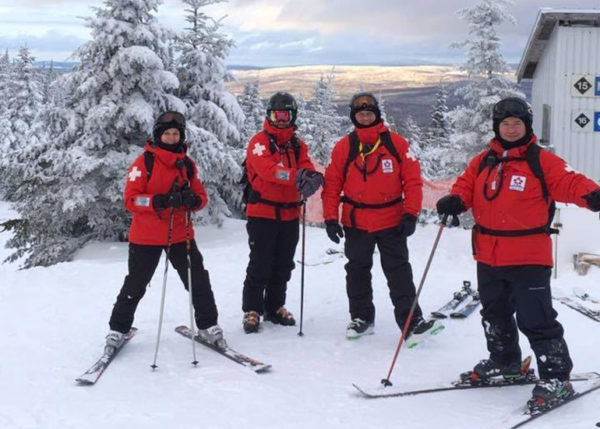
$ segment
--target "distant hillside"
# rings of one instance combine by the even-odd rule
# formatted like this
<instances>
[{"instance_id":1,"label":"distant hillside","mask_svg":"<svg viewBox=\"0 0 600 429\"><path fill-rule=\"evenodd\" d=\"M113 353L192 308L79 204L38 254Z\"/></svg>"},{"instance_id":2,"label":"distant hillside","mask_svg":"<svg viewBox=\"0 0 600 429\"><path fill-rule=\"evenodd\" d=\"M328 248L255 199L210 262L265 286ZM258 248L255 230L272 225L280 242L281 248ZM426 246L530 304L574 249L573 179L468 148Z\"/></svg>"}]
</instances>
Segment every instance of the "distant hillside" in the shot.
<instances>
[{"instance_id":1,"label":"distant hillside","mask_svg":"<svg viewBox=\"0 0 600 429\"><path fill-rule=\"evenodd\" d=\"M236 80L227 83L229 90L237 95L243 92L245 83L258 81L262 99L267 99L272 93L282 90L288 91L295 95L301 94L308 101L312 100L315 84L320 78L328 75L333 71L333 88L336 94L340 114L349 114L348 102L351 96L362 89L371 91L384 100L387 113L397 121L410 114L420 126L428 125L431 108L440 83L447 86L449 109L462 102L454 96L454 90L466 80L466 75L453 66L334 66L323 65L321 66L306 66L271 68L256 70L232 70L231 74ZM531 85L527 83L523 89L529 98Z\"/></svg>"},{"instance_id":2,"label":"distant hillside","mask_svg":"<svg viewBox=\"0 0 600 429\"><path fill-rule=\"evenodd\" d=\"M64 72L68 72L72 70L79 62L57 61L36 61L33 63L35 67L46 69L50 69L51 64L54 71L59 73Z\"/></svg>"}]
</instances>

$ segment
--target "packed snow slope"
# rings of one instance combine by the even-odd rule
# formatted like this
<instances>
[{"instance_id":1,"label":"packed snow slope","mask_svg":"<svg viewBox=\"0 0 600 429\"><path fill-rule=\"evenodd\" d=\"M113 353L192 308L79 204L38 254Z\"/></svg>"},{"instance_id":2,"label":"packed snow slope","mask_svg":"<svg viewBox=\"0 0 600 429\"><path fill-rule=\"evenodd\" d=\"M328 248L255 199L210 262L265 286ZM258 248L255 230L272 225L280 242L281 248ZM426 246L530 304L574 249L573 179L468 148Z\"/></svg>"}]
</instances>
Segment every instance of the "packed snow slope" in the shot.
<instances>
[{"instance_id":1,"label":"packed snow slope","mask_svg":"<svg viewBox=\"0 0 600 429\"><path fill-rule=\"evenodd\" d=\"M256 374L198 345L198 367L192 367L192 344L172 330L189 321L187 295L173 269L169 269L164 324L156 372L151 370L156 338L163 268L163 259L136 314L135 325L140 330L94 387L77 386L74 380L101 355L108 318L127 268L127 243L92 243L80 251L73 262L19 271L17 264L0 264L0 351L0 428L242 428L481 428L502 427L502 420L518 411L530 395L531 386L452 392L400 398L368 400L358 396L350 384L376 387L387 373L400 334L394 319L377 253L372 278L377 312L375 334L355 341L345 340L345 327L349 320L344 281L344 259L339 255L327 256L325 251L333 246L322 229L306 228L306 262L332 261L325 264L305 267L304 336L298 337L298 327L283 327L265 323L260 333L248 335L242 331L241 294L248 254L244 221L228 220L222 228L200 226L195 234L210 274L226 338L235 349L273 365L269 373ZM406 390L438 386L451 381L487 354L477 311L465 320L447 320L445 330L418 349L403 349L391 378L395 386ZM600 253L598 215L570 207L562 209L563 232L559 239L559 275L552 285L555 295L570 295L575 285L600 296L600 269L593 266L585 277L574 273L571 258L576 251ZM475 282L475 265L470 256L470 231L445 228L419 302L427 314L446 302L465 279ZM600 324L556 302L577 372L600 370ZM596 392L532 423L530 428L591 428L600 418L600 392ZM419 227L409 242L416 284L418 283L439 226ZM298 265L288 286L288 308L300 319L300 269ZM0 202L0 221L14 215L6 204ZM520 338L524 355L531 353L526 338ZM9 235L0 233L2 247ZM3 260L10 252L2 248L0 254Z\"/></svg>"}]
</instances>

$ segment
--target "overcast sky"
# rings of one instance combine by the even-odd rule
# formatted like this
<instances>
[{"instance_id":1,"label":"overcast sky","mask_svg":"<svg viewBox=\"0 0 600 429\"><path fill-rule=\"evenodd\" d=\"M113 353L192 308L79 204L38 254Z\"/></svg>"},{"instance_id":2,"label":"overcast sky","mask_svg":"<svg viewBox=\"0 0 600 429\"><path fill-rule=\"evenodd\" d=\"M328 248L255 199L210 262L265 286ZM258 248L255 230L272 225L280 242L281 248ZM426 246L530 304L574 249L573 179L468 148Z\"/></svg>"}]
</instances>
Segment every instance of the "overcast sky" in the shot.
<instances>
[{"instance_id":1,"label":"overcast sky","mask_svg":"<svg viewBox=\"0 0 600 429\"><path fill-rule=\"evenodd\" d=\"M463 52L449 47L451 42L464 40L467 35L466 25L456 15L456 10L476 4L476 0L231 0L226 3L211 6L205 11L214 18L224 17L222 31L232 37L236 44L227 60L228 64L267 66L306 64L400 64L451 63L462 62ZM81 18L94 15L90 6L103 6L103 2L95 0L0 0L0 50L8 49L12 54L24 43L32 50L37 60L67 61L73 51L89 38L89 32ZM575 5L579 8L600 8L600 0L518 0L508 11L517 18L517 25L505 24L498 29L503 44L502 51L509 62L518 63L540 7L565 8ZM184 5L178 0L165 0L158 10L157 18L166 26L180 31L185 25L183 14Z\"/></svg>"}]
</instances>

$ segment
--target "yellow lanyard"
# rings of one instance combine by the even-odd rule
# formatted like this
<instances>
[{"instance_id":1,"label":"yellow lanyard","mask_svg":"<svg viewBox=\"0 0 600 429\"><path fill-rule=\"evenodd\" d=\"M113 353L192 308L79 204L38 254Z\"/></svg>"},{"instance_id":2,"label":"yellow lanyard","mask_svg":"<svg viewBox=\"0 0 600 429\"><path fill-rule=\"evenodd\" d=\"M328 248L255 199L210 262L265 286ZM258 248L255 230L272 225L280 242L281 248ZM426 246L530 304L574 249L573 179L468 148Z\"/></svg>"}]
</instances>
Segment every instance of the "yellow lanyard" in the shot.
<instances>
[{"instance_id":1,"label":"yellow lanyard","mask_svg":"<svg viewBox=\"0 0 600 429\"><path fill-rule=\"evenodd\" d=\"M378 139L371 149L371 150L365 153L363 153L363 144L361 141L359 144L359 152L364 162L364 158L369 155L373 153L377 150L379 146L381 141L379 137Z\"/></svg>"}]
</instances>

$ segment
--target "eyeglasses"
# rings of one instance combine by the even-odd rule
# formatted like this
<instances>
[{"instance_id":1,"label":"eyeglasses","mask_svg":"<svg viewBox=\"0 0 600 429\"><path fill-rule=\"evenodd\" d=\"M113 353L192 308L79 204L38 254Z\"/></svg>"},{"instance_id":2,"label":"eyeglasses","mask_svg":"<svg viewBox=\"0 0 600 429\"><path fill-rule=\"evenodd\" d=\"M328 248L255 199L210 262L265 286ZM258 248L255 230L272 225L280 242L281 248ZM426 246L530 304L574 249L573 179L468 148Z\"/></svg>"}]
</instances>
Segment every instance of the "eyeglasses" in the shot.
<instances>
[{"instance_id":1,"label":"eyeglasses","mask_svg":"<svg viewBox=\"0 0 600 429\"><path fill-rule=\"evenodd\" d=\"M156 124L167 124L174 123L181 126L185 127L186 123L185 118L182 114L178 112L169 111L160 115L156 120Z\"/></svg>"},{"instance_id":2,"label":"eyeglasses","mask_svg":"<svg viewBox=\"0 0 600 429\"><path fill-rule=\"evenodd\" d=\"M271 122L276 123L287 123L291 121L292 114L290 110L272 110L270 113L270 118Z\"/></svg>"},{"instance_id":3,"label":"eyeglasses","mask_svg":"<svg viewBox=\"0 0 600 429\"><path fill-rule=\"evenodd\" d=\"M493 114L494 118L519 117L523 117L534 114L531 108L524 100L515 98L511 98L502 100L496 104L493 108Z\"/></svg>"}]
</instances>

